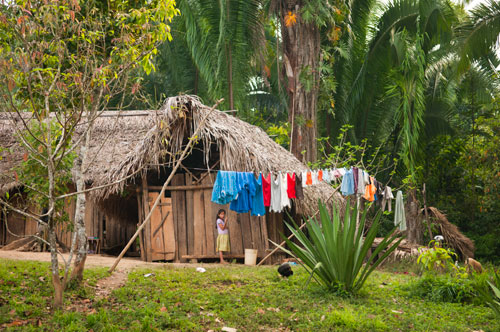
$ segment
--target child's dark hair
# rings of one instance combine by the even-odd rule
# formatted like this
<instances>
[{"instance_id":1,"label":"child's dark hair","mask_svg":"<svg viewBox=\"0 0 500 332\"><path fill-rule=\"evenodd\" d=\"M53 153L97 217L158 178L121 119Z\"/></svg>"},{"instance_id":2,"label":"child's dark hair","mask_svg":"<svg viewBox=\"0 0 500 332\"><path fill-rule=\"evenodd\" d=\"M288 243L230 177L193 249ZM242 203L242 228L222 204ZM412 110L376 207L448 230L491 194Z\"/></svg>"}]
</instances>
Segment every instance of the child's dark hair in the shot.
<instances>
[{"instance_id":1,"label":"child's dark hair","mask_svg":"<svg viewBox=\"0 0 500 332\"><path fill-rule=\"evenodd\" d=\"M216 223L219 218L220 213L223 212L224 212L225 215L226 211L223 209L219 209L218 213L217 211L216 219ZM217 223L215 227L216 229L217 227Z\"/></svg>"},{"instance_id":2,"label":"child's dark hair","mask_svg":"<svg viewBox=\"0 0 500 332\"><path fill-rule=\"evenodd\" d=\"M223 211L225 215L226 213L227 212L223 209L219 209L216 216L216 221L218 219L220 214L221 214Z\"/></svg>"}]
</instances>

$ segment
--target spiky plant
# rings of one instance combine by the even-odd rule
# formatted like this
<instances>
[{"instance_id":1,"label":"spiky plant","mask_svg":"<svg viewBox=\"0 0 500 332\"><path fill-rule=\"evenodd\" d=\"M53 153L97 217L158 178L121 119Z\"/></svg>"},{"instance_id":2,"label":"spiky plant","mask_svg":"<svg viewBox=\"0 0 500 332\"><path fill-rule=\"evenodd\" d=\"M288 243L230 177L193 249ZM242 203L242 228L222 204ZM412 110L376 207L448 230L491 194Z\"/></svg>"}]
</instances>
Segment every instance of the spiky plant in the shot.
<instances>
[{"instance_id":1,"label":"spiky plant","mask_svg":"<svg viewBox=\"0 0 500 332\"><path fill-rule=\"evenodd\" d=\"M287 223L287 226L297 239L299 244L286 239L286 243L289 249L281 248L286 252L299 259L301 263L311 275L308 281L313 278L320 284L332 291L341 291L352 293L359 291L369 276L397 247L402 239L397 240L394 228L370 254L370 252L380 225L380 212L376 214L372 224L364 235L364 230L366 219L366 208L360 219L359 226L356 225L357 207L349 208L342 221L339 210L334 206L331 218L324 204L319 202L320 216L319 220L312 218L307 221L307 232L302 231L296 224L291 225Z\"/></svg>"}]
</instances>

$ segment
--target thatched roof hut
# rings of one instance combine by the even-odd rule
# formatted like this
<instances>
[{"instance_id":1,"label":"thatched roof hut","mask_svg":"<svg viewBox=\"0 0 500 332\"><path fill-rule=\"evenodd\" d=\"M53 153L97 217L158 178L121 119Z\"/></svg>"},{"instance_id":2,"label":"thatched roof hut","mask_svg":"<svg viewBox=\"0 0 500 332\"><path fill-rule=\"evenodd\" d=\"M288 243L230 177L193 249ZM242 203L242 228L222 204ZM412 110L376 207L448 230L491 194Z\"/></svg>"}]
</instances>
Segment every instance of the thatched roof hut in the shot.
<instances>
[{"instance_id":1,"label":"thatched roof hut","mask_svg":"<svg viewBox=\"0 0 500 332\"><path fill-rule=\"evenodd\" d=\"M154 174L160 180L166 178L173 161L183 148L203 118L209 114L198 136L198 141L191 154L183 164L188 165L183 169L216 170L278 172L302 171L308 168L289 152L269 138L263 130L226 113L203 105L196 96L184 96L168 98L161 109L157 111L140 111L104 112L94 123L85 174L86 184L92 187L110 185L89 194L93 202L100 204L113 198L119 204L119 196L125 191L141 186L141 180ZM16 121L12 121L12 114L0 114L0 146L4 148L0 162L0 195L19 186L14 177L13 169L23 159L23 152L15 138ZM304 215L310 215L316 212L318 200L333 199L336 205L344 209L345 201L339 193L335 193L331 186L323 183L304 188L305 199L296 201L295 212ZM116 204L107 204L113 206L113 210L120 210ZM127 176L127 181L118 181Z\"/></svg>"},{"instance_id":2,"label":"thatched roof hut","mask_svg":"<svg viewBox=\"0 0 500 332\"><path fill-rule=\"evenodd\" d=\"M210 107L204 106L196 96L183 95L167 99L162 109L155 111L141 111L105 112L96 120L93 130L87 168L85 175L87 183L95 187L112 183L134 173L141 173L165 163L169 156L178 154L203 117L210 111ZM200 144L203 148L204 165L208 164L215 144L220 160L217 168L223 170L265 172L286 172L307 170L306 166L293 155L271 139L262 129L221 111L214 110L207 119L199 135ZM12 169L22 161L23 152L15 138L12 117L4 113L0 117L0 147L8 149L13 153L4 152L0 164L0 195L20 184L15 181ZM344 207L344 200L340 194L333 195L332 186L323 183L304 188L305 199L297 201L298 211L306 216L316 211L318 199L325 201L332 196L338 206ZM97 200L106 198L113 194L118 194L131 182L141 176L137 176L129 181L123 181L91 193L92 198ZM169 143L167 148L164 139L168 139Z\"/></svg>"}]
</instances>

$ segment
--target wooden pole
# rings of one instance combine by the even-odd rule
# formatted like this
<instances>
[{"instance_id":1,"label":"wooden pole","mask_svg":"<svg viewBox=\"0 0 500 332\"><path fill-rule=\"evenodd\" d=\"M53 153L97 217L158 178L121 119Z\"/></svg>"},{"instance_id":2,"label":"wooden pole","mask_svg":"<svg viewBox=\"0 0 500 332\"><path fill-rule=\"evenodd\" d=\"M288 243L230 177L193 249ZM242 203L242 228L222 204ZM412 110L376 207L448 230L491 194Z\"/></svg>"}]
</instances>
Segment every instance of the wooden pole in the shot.
<instances>
[{"instance_id":1,"label":"wooden pole","mask_svg":"<svg viewBox=\"0 0 500 332\"><path fill-rule=\"evenodd\" d=\"M424 204L424 211L427 224L428 228L429 235L431 240L433 240L433 236L430 224L431 221L430 220L428 214L426 202L426 185L424 182L422 192Z\"/></svg>"},{"instance_id":2,"label":"wooden pole","mask_svg":"<svg viewBox=\"0 0 500 332\"><path fill-rule=\"evenodd\" d=\"M184 149L180 157L177 161L174 168L165 182L160 192L148 214L143 222L139 227L115 261L113 265L108 272L112 273L118 264L139 234L142 230L149 222L152 214L154 210L158 205L168 185L175 174L181 163L186 156L191 147L193 143L197 138L199 132L203 126L205 122L208 117L212 112L220 103L224 99L220 99L209 111L202 120L199 124L195 131L190 138L188 143Z\"/></svg>"},{"instance_id":3,"label":"wooden pole","mask_svg":"<svg viewBox=\"0 0 500 332\"><path fill-rule=\"evenodd\" d=\"M260 266L265 261L282 247L286 242L287 241L282 241L278 247L277 247L261 260L257 265L258 266ZM336 192L340 189L340 186L338 186L326 201L327 202L331 200ZM308 219L316 217L320 211L319 208L314 214L312 217L308 218ZM307 225L307 221L298 228L301 229L306 225ZM295 234L291 234L287 239L289 240L293 238Z\"/></svg>"}]
</instances>

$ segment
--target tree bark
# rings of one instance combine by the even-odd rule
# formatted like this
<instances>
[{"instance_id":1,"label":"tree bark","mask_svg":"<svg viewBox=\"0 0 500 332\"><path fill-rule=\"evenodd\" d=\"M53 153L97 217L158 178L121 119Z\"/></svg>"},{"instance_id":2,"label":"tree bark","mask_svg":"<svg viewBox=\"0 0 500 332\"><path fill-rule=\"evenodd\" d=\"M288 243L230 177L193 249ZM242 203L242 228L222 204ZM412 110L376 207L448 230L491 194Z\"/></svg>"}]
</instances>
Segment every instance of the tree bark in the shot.
<instances>
[{"instance_id":1,"label":"tree bark","mask_svg":"<svg viewBox=\"0 0 500 332\"><path fill-rule=\"evenodd\" d=\"M287 79L287 92L289 99L289 121L291 125L290 142L290 150L300 161L315 161L317 157L317 118L316 114L319 89L319 77L318 68L320 56L320 31L314 22L306 23L300 16L302 1L298 0L288 0L281 12L281 20L283 47L283 55L284 69ZM296 15L296 23L292 24L289 19L287 27L286 18L289 12Z\"/></svg>"},{"instance_id":2,"label":"tree bark","mask_svg":"<svg viewBox=\"0 0 500 332\"><path fill-rule=\"evenodd\" d=\"M61 308L63 303L63 287L59 275L59 267L57 253L57 243L55 231L53 223L48 227L51 258L51 262L52 282L54 289L54 302L53 304L55 309Z\"/></svg>"},{"instance_id":3,"label":"tree bark","mask_svg":"<svg viewBox=\"0 0 500 332\"><path fill-rule=\"evenodd\" d=\"M70 280L75 280L79 282L83 281L83 273L88 250L87 243L87 236L85 226L85 219L84 221L85 212L86 198L85 193L81 193L77 195L74 222L75 230L77 237L78 250L75 258L74 267L72 271ZM75 161L75 168L76 188L77 192L82 192L85 188L83 166L87 156L87 149L90 139L90 128L86 134L85 140L80 148L79 154Z\"/></svg>"},{"instance_id":4,"label":"tree bark","mask_svg":"<svg viewBox=\"0 0 500 332\"><path fill-rule=\"evenodd\" d=\"M423 234L423 229L421 220L419 217L419 208L420 204L416 197L416 189L409 189L407 196L407 200L405 208L406 219L407 223L407 240L411 243L422 244Z\"/></svg>"}]
</instances>

